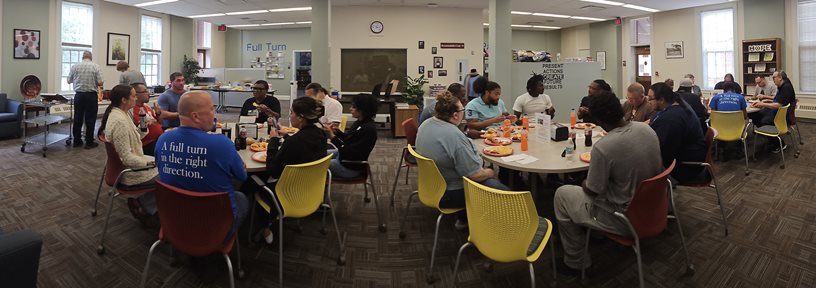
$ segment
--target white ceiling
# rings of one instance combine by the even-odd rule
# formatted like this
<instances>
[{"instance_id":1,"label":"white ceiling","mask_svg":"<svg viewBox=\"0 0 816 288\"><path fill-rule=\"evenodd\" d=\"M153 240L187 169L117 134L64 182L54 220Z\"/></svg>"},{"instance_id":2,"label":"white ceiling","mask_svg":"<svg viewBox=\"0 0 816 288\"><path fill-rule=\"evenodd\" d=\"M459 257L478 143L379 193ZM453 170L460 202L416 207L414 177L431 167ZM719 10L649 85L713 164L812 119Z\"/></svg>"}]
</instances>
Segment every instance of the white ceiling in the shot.
<instances>
[{"instance_id":1,"label":"white ceiling","mask_svg":"<svg viewBox=\"0 0 816 288\"><path fill-rule=\"evenodd\" d=\"M310 0L180 0L175 2L144 7L144 9L183 17L218 13L312 6ZM612 19L616 17L627 17L650 14L649 12L621 7L573 0L512 0L512 10L517 11ZM266 13L198 18L216 24L232 25L311 21L311 11L292 11L290 12ZM427 6L429 2L436 3L440 7L473 8L488 8L488 0L332 0L333 6ZM729 0L616 0L614 1L666 11L729 2ZM565 28L594 22L595 21L526 15L512 15L512 24L523 25L555 26ZM105 0L111 2L127 5L132 5L147 2L152 0ZM300 25L266 26L258 28L242 28L245 29L255 29L308 27L309 23ZM488 22L486 12L484 22Z\"/></svg>"}]
</instances>

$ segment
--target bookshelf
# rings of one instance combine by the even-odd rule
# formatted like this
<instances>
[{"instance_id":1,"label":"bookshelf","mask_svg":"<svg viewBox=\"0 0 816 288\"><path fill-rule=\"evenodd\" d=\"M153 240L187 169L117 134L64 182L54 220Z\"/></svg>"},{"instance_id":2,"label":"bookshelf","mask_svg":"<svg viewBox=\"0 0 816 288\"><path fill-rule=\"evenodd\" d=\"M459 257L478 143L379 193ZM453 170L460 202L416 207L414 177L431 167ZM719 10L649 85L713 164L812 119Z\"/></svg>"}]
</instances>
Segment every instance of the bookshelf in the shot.
<instances>
[{"instance_id":1,"label":"bookshelf","mask_svg":"<svg viewBox=\"0 0 816 288\"><path fill-rule=\"evenodd\" d=\"M764 39L755 39L743 40L741 48L742 49L743 71L742 81L744 94L753 93L752 87L756 86L754 79L759 76L765 77L769 77L776 71L782 68L781 42L780 38L768 38Z\"/></svg>"}]
</instances>

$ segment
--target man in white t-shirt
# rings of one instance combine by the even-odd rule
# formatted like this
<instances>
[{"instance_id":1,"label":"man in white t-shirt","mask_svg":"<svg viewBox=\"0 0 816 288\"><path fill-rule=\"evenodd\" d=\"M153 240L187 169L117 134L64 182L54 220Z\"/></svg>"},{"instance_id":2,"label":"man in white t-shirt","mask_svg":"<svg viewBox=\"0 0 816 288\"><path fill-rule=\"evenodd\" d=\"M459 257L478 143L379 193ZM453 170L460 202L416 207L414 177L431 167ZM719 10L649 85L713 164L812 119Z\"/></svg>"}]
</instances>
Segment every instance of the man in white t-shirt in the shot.
<instances>
[{"instance_id":1,"label":"man in white t-shirt","mask_svg":"<svg viewBox=\"0 0 816 288\"><path fill-rule=\"evenodd\" d=\"M319 122L325 125L328 124L339 124L341 121L343 107L339 101L328 96L328 91L318 83L311 83L306 86L305 91L306 96L313 98L322 102L324 107L324 115L320 118Z\"/></svg>"},{"instance_id":2,"label":"man in white t-shirt","mask_svg":"<svg viewBox=\"0 0 816 288\"><path fill-rule=\"evenodd\" d=\"M517 97L513 105L514 112L519 120L523 114L529 115L533 115L536 113L544 112L554 118L555 109L549 95L543 94L544 90L543 76L539 75L535 75L528 79L526 87L528 92Z\"/></svg>"}]
</instances>

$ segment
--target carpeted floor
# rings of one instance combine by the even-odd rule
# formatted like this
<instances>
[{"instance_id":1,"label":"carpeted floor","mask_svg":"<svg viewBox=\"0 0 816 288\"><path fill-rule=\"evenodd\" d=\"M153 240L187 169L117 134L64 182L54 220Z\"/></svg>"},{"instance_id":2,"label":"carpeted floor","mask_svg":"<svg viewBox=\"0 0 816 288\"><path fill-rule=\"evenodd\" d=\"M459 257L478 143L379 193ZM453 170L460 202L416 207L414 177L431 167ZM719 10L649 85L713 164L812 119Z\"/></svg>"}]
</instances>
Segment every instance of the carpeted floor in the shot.
<instances>
[{"instance_id":1,"label":"carpeted floor","mask_svg":"<svg viewBox=\"0 0 816 288\"><path fill-rule=\"evenodd\" d=\"M743 176L743 162L735 160L718 164L719 182L731 230L729 236L724 236L713 189L680 187L677 191L678 208L696 274L683 278L684 259L674 221L660 237L642 243L646 287L816 287L816 181L812 176L816 170L816 151L808 144L797 159L791 150L786 154L787 169L779 170L779 154L763 153L750 163L752 174ZM157 239L157 231L142 228L129 214L125 199L115 199L106 244L108 254L97 256L96 247L104 219L104 213L92 218L90 211L106 155L102 147L89 150L53 145L44 159L39 152L20 153L20 140L0 140L0 230L34 229L43 235L44 243L40 264L39 287L136 287L150 245ZM388 197L404 139L391 139L384 130L370 159L382 211L387 218L388 232L378 233L374 203L363 203L362 187L335 185L333 189L337 216L342 230L348 231L347 260L346 266L336 266L337 240L332 230L325 236L319 233L320 214L301 220L301 233L287 225L284 237L284 266L286 287L424 287L433 239L435 211L415 203L408 213L407 238L401 241L398 236L400 210L388 206ZM582 284L576 278L558 275L558 287L637 287L636 259L631 250L602 239L590 247L594 262L588 283ZM525 263L495 264L491 273L482 268L487 260L471 247L464 254L458 280L461 287L528 287L530 281ZM163 245L156 254L151 269L148 287L228 287L225 267L213 285L203 285L187 266L170 268L168 245ZM277 287L278 255L268 248L256 259L258 249L248 247L245 239L241 239L245 279L237 280L236 287ZM454 231L452 217L442 220L435 272L435 287L453 287L452 271L457 249L467 238L466 233ZM550 253L548 248L535 266L537 286L542 287L552 279ZM552 219L552 187L544 187L538 192L539 214ZM412 170L408 186L401 177L396 192L400 208L417 183ZM806 144L816 141L816 124L800 123ZM231 113L217 116L224 120L235 119L236 108Z\"/></svg>"}]
</instances>

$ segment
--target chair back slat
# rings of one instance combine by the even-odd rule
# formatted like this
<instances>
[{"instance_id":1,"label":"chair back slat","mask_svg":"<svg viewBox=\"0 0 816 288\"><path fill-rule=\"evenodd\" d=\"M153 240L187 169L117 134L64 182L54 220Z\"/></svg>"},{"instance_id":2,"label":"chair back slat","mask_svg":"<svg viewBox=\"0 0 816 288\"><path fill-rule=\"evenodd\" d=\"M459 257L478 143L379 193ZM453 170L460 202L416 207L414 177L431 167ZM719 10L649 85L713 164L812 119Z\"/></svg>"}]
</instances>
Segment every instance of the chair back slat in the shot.
<instances>
[{"instance_id":1,"label":"chair back slat","mask_svg":"<svg viewBox=\"0 0 816 288\"><path fill-rule=\"evenodd\" d=\"M104 135L100 135L99 140L104 144L107 157L105 175L104 174L105 183L109 186L114 186L118 176L125 168L118 154L115 149L114 145L106 139Z\"/></svg>"},{"instance_id":2,"label":"chair back slat","mask_svg":"<svg viewBox=\"0 0 816 288\"><path fill-rule=\"evenodd\" d=\"M193 192L169 185L157 180L156 198L163 239L169 241L177 249L188 256L205 256L217 252L228 251L230 247L225 248L226 238L234 223L234 218L230 198L227 192Z\"/></svg>"},{"instance_id":3,"label":"chair back slat","mask_svg":"<svg viewBox=\"0 0 816 288\"><path fill-rule=\"evenodd\" d=\"M520 192L503 191L485 186L463 176L465 184L465 199L470 237L469 241L473 243L483 255L495 261L503 262L526 260L528 248L540 223L530 191Z\"/></svg>"},{"instance_id":4,"label":"chair back slat","mask_svg":"<svg viewBox=\"0 0 816 288\"><path fill-rule=\"evenodd\" d=\"M742 111L732 111L728 112L716 111L712 111L710 117L711 128L715 128L717 132L716 140L728 142L737 141L746 137L746 132L745 128L747 124Z\"/></svg>"},{"instance_id":5,"label":"chair back slat","mask_svg":"<svg viewBox=\"0 0 816 288\"><path fill-rule=\"evenodd\" d=\"M668 201L668 176L675 167L676 159L668 168L658 175L643 181L639 184L636 190L625 214L640 239L653 237L661 233L667 227Z\"/></svg>"},{"instance_id":6,"label":"chair back slat","mask_svg":"<svg viewBox=\"0 0 816 288\"><path fill-rule=\"evenodd\" d=\"M439 209L439 203L446 190L447 185L445 180L434 161L417 153L412 147L412 145L408 145L407 147L410 154L416 158L418 169L418 197L423 204L427 206Z\"/></svg>"},{"instance_id":7,"label":"chair back slat","mask_svg":"<svg viewBox=\"0 0 816 288\"><path fill-rule=\"evenodd\" d=\"M315 212L324 201L325 190L327 177L327 173L332 157L332 153L323 158L309 163L291 165L287 165L284 169L279 180L275 187L275 192L284 213L283 217L291 217L300 218L310 215Z\"/></svg>"},{"instance_id":8,"label":"chair back slat","mask_svg":"<svg viewBox=\"0 0 816 288\"><path fill-rule=\"evenodd\" d=\"M781 135L788 134L787 113L788 109L790 109L791 104L789 104L779 108L774 119L774 124L777 129L778 133Z\"/></svg>"},{"instance_id":9,"label":"chair back slat","mask_svg":"<svg viewBox=\"0 0 816 288\"><path fill-rule=\"evenodd\" d=\"M415 118L409 118L402 122L401 124L403 128L406 138L407 144L410 145L415 145L417 133L418 131L418 126L417 122Z\"/></svg>"}]
</instances>

